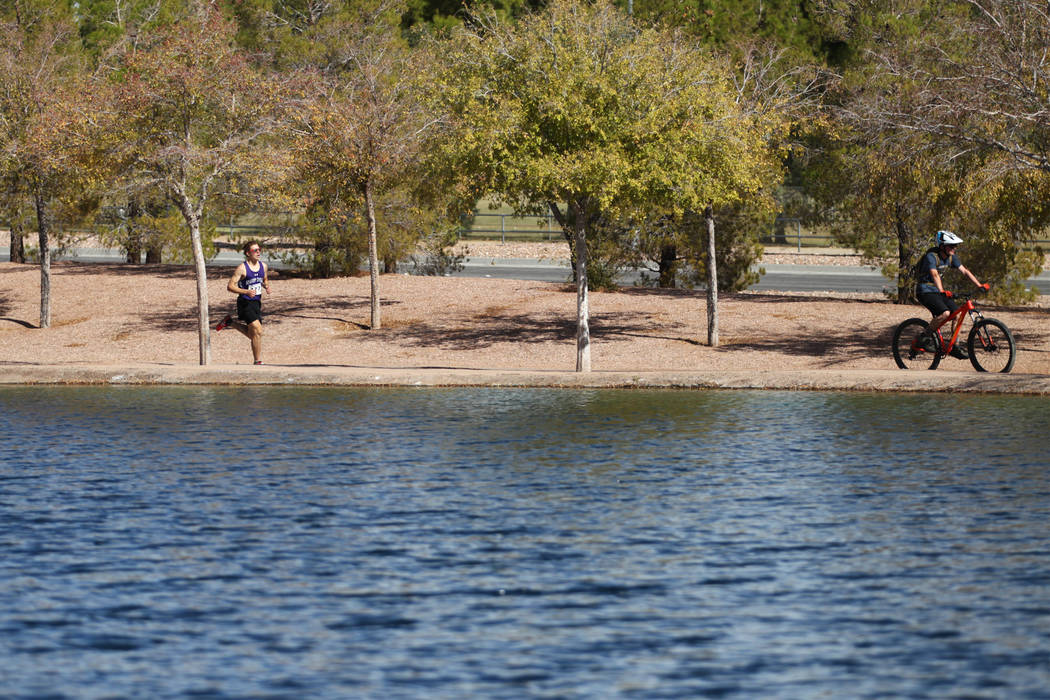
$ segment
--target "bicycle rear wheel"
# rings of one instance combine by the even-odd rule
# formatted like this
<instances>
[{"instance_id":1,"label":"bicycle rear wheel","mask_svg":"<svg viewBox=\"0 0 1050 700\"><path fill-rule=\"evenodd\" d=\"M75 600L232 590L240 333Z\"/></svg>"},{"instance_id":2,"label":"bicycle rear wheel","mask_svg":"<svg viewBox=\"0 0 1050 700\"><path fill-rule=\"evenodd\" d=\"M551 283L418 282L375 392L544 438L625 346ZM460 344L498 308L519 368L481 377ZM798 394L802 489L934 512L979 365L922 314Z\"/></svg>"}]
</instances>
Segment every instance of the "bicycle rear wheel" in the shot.
<instances>
[{"instance_id":1,"label":"bicycle rear wheel","mask_svg":"<svg viewBox=\"0 0 1050 700\"><path fill-rule=\"evenodd\" d=\"M995 319L984 319L975 323L968 337L967 346L971 362L976 370L982 372L995 372L1006 373L1011 371L1016 358L1016 346L1011 333L1003 323Z\"/></svg>"},{"instance_id":2,"label":"bicycle rear wheel","mask_svg":"<svg viewBox=\"0 0 1050 700\"><path fill-rule=\"evenodd\" d=\"M911 318L904 321L896 328L893 338L893 355L897 366L903 369L936 369L942 357L940 353L935 351L931 352L921 347L920 337L929 327L928 322L918 318Z\"/></svg>"}]
</instances>

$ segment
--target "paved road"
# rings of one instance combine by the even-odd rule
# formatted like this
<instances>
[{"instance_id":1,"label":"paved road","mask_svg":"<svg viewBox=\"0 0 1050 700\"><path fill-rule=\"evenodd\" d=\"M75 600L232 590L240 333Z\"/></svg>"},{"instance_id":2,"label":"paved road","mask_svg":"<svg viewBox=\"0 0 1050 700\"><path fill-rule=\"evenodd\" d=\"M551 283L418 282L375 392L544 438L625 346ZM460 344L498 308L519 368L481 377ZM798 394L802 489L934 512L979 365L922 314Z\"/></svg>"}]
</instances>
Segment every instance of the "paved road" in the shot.
<instances>
[{"instance_id":1,"label":"paved road","mask_svg":"<svg viewBox=\"0 0 1050 700\"><path fill-rule=\"evenodd\" d=\"M770 290L787 291L850 291L879 292L888 282L878 273L866 268L812 265L765 265L766 274L752 289L762 291ZM569 278L570 270L566 265L525 259L470 258L462 271L453 274L457 276L474 277L482 276L509 279L523 279L562 282ZM620 283L633 285L639 278L638 273L627 273L620 276Z\"/></svg>"},{"instance_id":2,"label":"paved road","mask_svg":"<svg viewBox=\"0 0 1050 700\"><path fill-rule=\"evenodd\" d=\"M750 289L758 291L788 291L881 292L891 284L878 272L865 267L792 264L766 264L766 274ZM570 269L566 264L528 259L470 257L463 268L453 276L564 282L570 278ZM119 262L124 259L118 250L75 248L55 259L70 259L85 262ZM222 250L208 264L233 267L244 259L238 251ZM1050 273L1045 271L1030 281L1044 294L1050 294ZM635 284L638 274L629 273L620 276L621 284ZM9 253L6 247L0 249L0 260L7 260ZM264 257L276 270L282 267L280 261L271 261Z\"/></svg>"},{"instance_id":3,"label":"paved road","mask_svg":"<svg viewBox=\"0 0 1050 700\"><path fill-rule=\"evenodd\" d=\"M768 264L763 266L767 273L749 289L760 291L788 291L879 292L892 288L891 283L878 272L865 267L824 265L784 264ZM570 270L564 265L525 259L472 258L457 276L487 276L495 278L536 280L562 282L569 278ZM1044 272L1029 281L1044 294L1050 294L1050 272ZM637 279L637 274L626 274L619 277L622 284L633 284Z\"/></svg>"},{"instance_id":4,"label":"paved road","mask_svg":"<svg viewBox=\"0 0 1050 700\"><path fill-rule=\"evenodd\" d=\"M763 266L767 273L750 289L758 291L794 291L879 292L890 287L890 282L878 272L864 267L816 265L776 265L768 264Z\"/></svg>"}]
</instances>

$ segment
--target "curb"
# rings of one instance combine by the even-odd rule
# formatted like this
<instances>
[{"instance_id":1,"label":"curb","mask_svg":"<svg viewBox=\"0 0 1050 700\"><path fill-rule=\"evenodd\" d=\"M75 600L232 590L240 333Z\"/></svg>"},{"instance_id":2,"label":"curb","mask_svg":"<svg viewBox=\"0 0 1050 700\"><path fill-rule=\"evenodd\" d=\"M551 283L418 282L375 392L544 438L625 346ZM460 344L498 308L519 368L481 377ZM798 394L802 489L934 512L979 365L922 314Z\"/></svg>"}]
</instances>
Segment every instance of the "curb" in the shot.
<instances>
[{"instance_id":1,"label":"curb","mask_svg":"<svg viewBox=\"0 0 1050 700\"><path fill-rule=\"evenodd\" d=\"M595 371L584 373L557 371L474 369L466 368L389 368L336 366L250 365L155 365L6 365L0 375L0 385L117 385L308 386L408 387L520 387L586 389L723 389L802 390L917 393L926 392L979 394L1050 395L1050 375L985 374L961 371L845 370L711 371Z\"/></svg>"}]
</instances>

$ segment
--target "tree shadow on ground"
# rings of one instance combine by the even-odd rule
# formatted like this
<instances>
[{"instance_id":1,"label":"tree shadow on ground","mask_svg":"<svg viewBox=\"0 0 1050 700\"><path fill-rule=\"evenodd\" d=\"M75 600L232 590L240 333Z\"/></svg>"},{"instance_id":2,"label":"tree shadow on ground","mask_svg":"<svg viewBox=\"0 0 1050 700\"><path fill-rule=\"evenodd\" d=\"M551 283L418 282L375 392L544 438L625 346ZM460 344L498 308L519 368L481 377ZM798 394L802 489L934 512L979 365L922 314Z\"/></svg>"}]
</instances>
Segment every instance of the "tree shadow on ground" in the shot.
<instances>
[{"instance_id":1,"label":"tree shadow on ground","mask_svg":"<svg viewBox=\"0 0 1050 700\"><path fill-rule=\"evenodd\" d=\"M757 303L822 303L833 302L849 304L876 305L894 305L893 301L882 297L860 298L849 296L836 296L832 294L817 296L810 292L802 293L796 295L774 292L749 292L745 293L734 293L720 294L720 301L737 301ZM910 307L902 304L902 310ZM913 308L925 310L917 305Z\"/></svg>"},{"instance_id":2,"label":"tree shadow on ground","mask_svg":"<svg viewBox=\"0 0 1050 700\"><path fill-rule=\"evenodd\" d=\"M56 274L69 275L99 275L129 277L142 277L195 280L195 270L191 265L159 264L146 265L142 264L79 262L72 261L57 261L52 263L52 272ZM228 277L233 268L216 268L208 267L207 272L207 279L219 279Z\"/></svg>"},{"instance_id":3,"label":"tree shadow on ground","mask_svg":"<svg viewBox=\"0 0 1050 700\"><path fill-rule=\"evenodd\" d=\"M267 303L264 309L264 322L268 319L278 320L282 318L291 318L331 321L351 325L367 331L370 327L368 323L348 319L334 313L326 314L325 312L353 311L364 312L366 318L370 316L371 301L369 296L351 297L326 297L323 306L313 303L283 301L276 301ZM401 301L384 301L382 303L382 311L402 305Z\"/></svg>"},{"instance_id":4,"label":"tree shadow on ground","mask_svg":"<svg viewBox=\"0 0 1050 700\"><path fill-rule=\"evenodd\" d=\"M702 300L706 298L706 292L701 289L669 288L630 286L624 286L613 291L612 293L623 294L628 296L647 297L696 297ZM569 291L575 291L575 287L572 287Z\"/></svg>"},{"instance_id":5,"label":"tree shadow on ground","mask_svg":"<svg viewBox=\"0 0 1050 700\"><path fill-rule=\"evenodd\" d=\"M22 326L28 329L36 329L40 327L35 324L19 319L12 318L8 317L0 317L0 323L11 323Z\"/></svg>"},{"instance_id":6,"label":"tree shadow on ground","mask_svg":"<svg viewBox=\"0 0 1050 700\"><path fill-rule=\"evenodd\" d=\"M478 315L462 327L450 328L424 321L380 330L389 341L407 346L424 346L452 351L482 348L499 343L524 343L529 344L572 341L576 336L576 319L552 313L533 314ZM833 330L782 332L770 337L723 337L723 343L714 351L724 353L747 352L766 352L800 357L825 358L823 366L832 367L858 360L890 358L892 337L896 323L859 332L852 330ZM684 323L654 323L652 315L640 312L628 313L591 314L590 321L592 341L598 343L619 338L636 338L672 341L694 346L706 346L706 337L699 338L686 335Z\"/></svg>"},{"instance_id":7,"label":"tree shadow on ground","mask_svg":"<svg viewBox=\"0 0 1050 700\"><path fill-rule=\"evenodd\" d=\"M816 331L778 332L775 336L750 338L731 337L724 339L716 351L720 352L761 352L800 357L823 358L820 367L829 368L860 360L877 360L881 358L892 358L892 339L896 324L869 327L865 333L862 329L840 329L828 327Z\"/></svg>"},{"instance_id":8,"label":"tree shadow on ground","mask_svg":"<svg viewBox=\"0 0 1050 700\"><path fill-rule=\"evenodd\" d=\"M406 345L445 348L451 351L475 349L501 343L522 343L531 344L574 340L577 330L577 319L551 313L535 314L489 314L468 320L471 325L455 328L423 322L414 323L383 330L391 339ZM675 330L682 328L681 324L654 324L649 313L619 313L591 314L589 321L592 340L596 342L621 337L659 338L693 344L698 344L694 339L674 335Z\"/></svg>"},{"instance_id":9,"label":"tree shadow on ground","mask_svg":"<svg viewBox=\"0 0 1050 700\"><path fill-rule=\"evenodd\" d=\"M358 322L345 319L335 314L342 309L347 311L369 306L369 298L341 297L327 297L324 301L324 306L319 308L316 303L305 301L281 301L264 302L263 311L263 324L272 323L280 324L282 318L287 319L297 318L335 321L361 326ZM145 312L142 324L145 330L166 332L179 331L188 331L195 332L197 328L197 311L195 303L191 302L179 309L161 310ZM236 318L236 304L231 295L231 301L214 302L210 304L209 317L212 321L212 327L228 313ZM318 311L332 311L334 315L324 315Z\"/></svg>"},{"instance_id":10,"label":"tree shadow on ground","mask_svg":"<svg viewBox=\"0 0 1050 700\"><path fill-rule=\"evenodd\" d=\"M0 324L9 323L20 325L29 329L35 329L39 327L36 324L20 319L9 317L5 314L11 313L13 306L11 299L6 295L0 297Z\"/></svg>"},{"instance_id":11,"label":"tree shadow on ground","mask_svg":"<svg viewBox=\"0 0 1050 700\"><path fill-rule=\"evenodd\" d=\"M39 271L39 265L26 263L18 263L0 268L0 274L18 274L35 270Z\"/></svg>"}]
</instances>

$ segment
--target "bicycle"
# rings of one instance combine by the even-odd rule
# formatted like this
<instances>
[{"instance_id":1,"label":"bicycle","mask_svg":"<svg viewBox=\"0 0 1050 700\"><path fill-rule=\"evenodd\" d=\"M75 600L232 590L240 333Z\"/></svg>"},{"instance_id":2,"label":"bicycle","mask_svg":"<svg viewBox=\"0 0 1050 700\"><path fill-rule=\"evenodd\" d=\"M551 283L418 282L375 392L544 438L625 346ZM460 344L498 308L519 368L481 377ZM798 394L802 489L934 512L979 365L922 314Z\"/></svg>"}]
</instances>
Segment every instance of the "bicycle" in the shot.
<instances>
[{"instance_id":1,"label":"bicycle","mask_svg":"<svg viewBox=\"0 0 1050 700\"><path fill-rule=\"evenodd\" d=\"M954 296L965 301L949 317L941 327L955 328L950 337L946 341L938 328L934 339L928 339L924 347L922 335L929 327L929 322L919 318L909 318L897 326L893 336L893 356L898 367L905 369L926 367L931 370L937 369L941 359L956 347L962 328L963 315L968 314L973 325L965 342L971 364L977 371L1006 373L1012 370L1016 357L1016 345L1012 334L1005 324L995 318L985 318L976 307L972 293Z\"/></svg>"}]
</instances>

